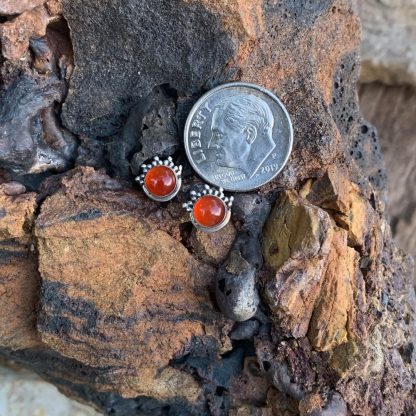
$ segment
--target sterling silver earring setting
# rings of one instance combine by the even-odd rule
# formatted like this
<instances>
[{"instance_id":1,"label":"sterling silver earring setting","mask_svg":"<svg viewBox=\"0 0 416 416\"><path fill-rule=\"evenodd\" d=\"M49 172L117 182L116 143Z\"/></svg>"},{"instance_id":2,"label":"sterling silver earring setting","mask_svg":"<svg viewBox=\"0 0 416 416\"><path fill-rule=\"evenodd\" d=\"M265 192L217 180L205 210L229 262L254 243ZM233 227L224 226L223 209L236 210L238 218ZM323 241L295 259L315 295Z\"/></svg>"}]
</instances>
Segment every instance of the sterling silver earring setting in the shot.
<instances>
[{"instance_id":1,"label":"sterling silver earring setting","mask_svg":"<svg viewBox=\"0 0 416 416\"><path fill-rule=\"evenodd\" d=\"M211 233L220 230L229 222L231 215L231 209L234 198L225 196L222 188L217 189L206 184L201 192L193 190L190 192L191 200L182 205L190 214L191 220L195 227L206 232ZM175 165L171 157L163 160L156 156L150 164L142 164L142 173L134 179L141 184L143 190L149 198L159 202L166 202L174 198L179 192L181 185L182 165Z\"/></svg>"},{"instance_id":2,"label":"sterling silver earring setting","mask_svg":"<svg viewBox=\"0 0 416 416\"><path fill-rule=\"evenodd\" d=\"M177 195L181 186L182 165L175 165L171 157L163 160L156 156L150 164L143 164L141 167L143 173L134 179L139 182L147 196L152 199L161 202L169 201Z\"/></svg>"},{"instance_id":3,"label":"sterling silver earring setting","mask_svg":"<svg viewBox=\"0 0 416 416\"><path fill-rule=\"evenodd\" d=\"M215 232L223 228L229 222L231 215L231 209L234 198L225 196L222 188L217 189L206 184L201 192L194 191L190 191L191 199L182 205L190 214L191 220L195 227L209 233Z\"/></svg>"}]
</instances>

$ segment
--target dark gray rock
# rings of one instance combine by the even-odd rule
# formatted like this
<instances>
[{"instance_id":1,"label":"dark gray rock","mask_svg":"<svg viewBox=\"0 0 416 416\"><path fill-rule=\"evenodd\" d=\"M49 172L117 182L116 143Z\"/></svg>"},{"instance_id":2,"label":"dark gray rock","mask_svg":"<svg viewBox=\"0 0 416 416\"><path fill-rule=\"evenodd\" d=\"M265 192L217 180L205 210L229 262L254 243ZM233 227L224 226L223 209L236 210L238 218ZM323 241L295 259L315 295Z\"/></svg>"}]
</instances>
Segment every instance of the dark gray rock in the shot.
<instances>
[{"instance_id":1,"label":"dark gray rock","mask_svg":"<svg viewBox=\"0 0 416 416\"><path fill-rule=\"evenodd\" d=\"M263 263L260 241L260 234L271 207L270 203L265 197L254 194L241 194L236 196L233 212L235 219L239 220L242 224L228 256L222 265L218 269L216 281L216 297L218 305L225 316L236 321L246 321L256 314L259 303L259 297L256 285L256 272L262 267Z\"/></svg>"},{"instance_id":2,"label":"dark gray rock","mask_svg":"<svg viewBox=\"0 0 416 416\"><path fill-rule=\"evenodd\" d=\"M83 135L79 136L80 144L78 150L78 154L76 160L76 165L83 166L90 166L96 168L101 168L105 166L105 143L103 140L99 140Z\"/></svg>"},{"instance_id":3,"label":"dark gray rock","mask_svg":"<svg viewBox=\"0 0 416 416\"><path fill-rule=\"evenodd\" d=\"M150 3L145 0L63 0L64 14L70 27L74 50L75 68L69 93L62 113L64 124L73 132L86 134L90 136L107 136L115 134L121 127L123 119L131 106L141 98L146 97L156 85L168 84L177 90L189 93L200 91L207 79L211 78L218 69L224 66L233 54L235 47L224 30L222 22L199 4L177 0L155 0Z\"/></svg>"},{"instance_id":4,"label":"dark gray rock","mask_svg":"<svg viewBox=\"0 0 416 416\"><path fill-rule=\"evenodd\" d=\"M49 78L22 76L12 83L1 93L0 100L0 166L18 174L39 173L48 170L62 171L70 167L71 159L76 147L76 142L73 136L59 127L53 103L61 101L64 91L64 85L60 80L54 77Z\"/></svg>"},{"instance_id":5,"label":"dark gray rock","mask_svg":"<svg viewBox=\"0 0 416 416\"><path fill-rule=\"evenodd\" d=\"M368 179L375 189L381 193L385 190L387 183L387 177L382 153L376 129L361 116L357 99L356 88L359 75L359 69L357 65L357 58L356 53L345 55L334 75L333 84L333 101L331 107L331 112L338 127L340 133L342 137L345 150L345 155L347 160L354 160L361 171L363 176ZM365 180L362 178L357 178L357 182L364 187Z\"/></svg>"},{"instance_id":6,"label":"dark gray rock","mask_svg":"<svg viewBox=\"0 0 416 416\"><path fill-rule=\"evenodd\" d=\"M216 297L219 307L225 316L236 321L244 321L250 319L256 312L259 302L259 298L256 286L256 269L243 258L238 251L233 250L223 265L220 266L217 274Z\"/></svg>"},{"instance_id":7,"label":"dark gray rock","mask_svg":"<svg viewBox=\"0 0 416 416\"><path fill-rule=\"evenodd\" d=\"M67 92L67 80L71 75L73 67L72 62L72 50L66 24L60 19L49 26L44 37L30 39L30 54L28 49L26 58L17 64L5 59L0 61L0 83L2 87L0 91L0 167L7 169L13 177L26 183L33 182L30 178L21 180L17 175L39 174L45 172L63 171L71 167L75 158L77 143L75 136L69 131L62 127L60 119L60 104L63 100Z\"/></svg>"},{"instance_id":8,"label":"dark gray rock","mask_svg":"<svg viewBox=\"0 0 416 416\"><path fill-rule=\"evenodd\" d=\"M252 339L257 333L259 329L259 322L256 320L251 320L247 321L238 323L232 331L229 337L233 340L241 340Z\"/></svg>"},{"instance_id":9,"label":"dark gray rock","mask_svg":"<svg viewBox=\"0 0 416 416\"><path fill-rule=\"evenodd\" d=\"M81 134L76 164L83 166L92 166L96 168L104 167L113 177L124 179L132 179L132 175L138 175L144 162L156 156L165 157L172 155L180 149L176 117L175 99L166 92L170 89L165 86L158 86L153 89L149 95L142 99L130 109L129 113L119 132L112 136L95 138Z\"/></svg>"},{"instance_id":10,"label":"dark gray rock","mask_svg":"<svg viewBox=\"0 0 416 416\"><path fill-rule=\"evenodd\" d=\"M280 7L284 8L286 12L290 14L299 21L303 23L309 24L313 23L316 18L320 16L323 11L331 5L331 0L285 0L280 3Z\"/></svg>"},{"instance_id":11,"label":"dark gray rock","mask_svg":"<svg viewBox=\"0 0 416 416\"><path fill-rule=\"evenodd\" d=\"M134 124L137 130L135 131L130 131L124 127L123 132L124 141L127 141L129 137L137 136L137 145L141 146L140 151L135 153L131 161L131 169L134 175L138 175L144 162L156 156L164 158L173 155L180 148L178 128L176 122L176 112L175 99L167 94L167 88L162 86L154 89L151 94L134 108L129 119L135 116L136 122L131 121L130 124ZM125 123L128 128L129 123Z\"/></svg>"}]
</instances>

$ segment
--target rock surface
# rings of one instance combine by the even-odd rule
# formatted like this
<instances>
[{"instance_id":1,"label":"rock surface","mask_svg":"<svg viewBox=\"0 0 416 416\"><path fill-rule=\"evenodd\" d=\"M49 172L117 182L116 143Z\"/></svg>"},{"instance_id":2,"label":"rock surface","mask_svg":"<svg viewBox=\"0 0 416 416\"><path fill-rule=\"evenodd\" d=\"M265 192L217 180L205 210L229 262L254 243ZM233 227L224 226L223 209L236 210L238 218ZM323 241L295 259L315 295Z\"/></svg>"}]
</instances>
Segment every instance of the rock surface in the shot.
<instances>
[{"instance_id":1,"label":"rock surface","mask_svg":"<svg viewBox=\"0 0 416 416\"><path fill-rule=\"evenodd\" d=\"M16 195L9 195L12 189L16 190L16 185L9 183L0 184L0 299L1 303L0 326L1 345L14 350L35 347L41 343L35 329L37 316L36 311L36 304L38 300L39 286L39 278L37 267L36 257L31 246L31 235L36 209L36 193L23 193Z\"/></svg>"},{"instance_id":2,"label":"rock surface","mask_svg":"<svg viewBox=\"0 0 416 416\"><path fill-rule=\"evenodd\" d=\"M409 84L416 85L416 2L412 0L363 0L360 4L360 14L363 26L362 61L362 71L361 78L363 82L369 82L380 81L387 84Z\"/></svg>"},{"instance_id":3,"label":"rock surface","mask_svg":"<svg viewBox=\"0 0 416 416\"><path fill-rule=\"evenodd\" d=\"M264 283L265 299L271 310L272 318L287 336L298 338L306 336L314 306L322 284L323 270L326 266L333 234L329 215L321 209L299 198L292 192L285 192L273 209L264 229L263 254L267 266L271 268L275 274Z\"/></svg>"},{"instance_id":4,"label":"rock surface","mask_svg":"<svg viewBox=\"0 0 416 416\"><path fill-rule=\"evenodd\" d=\"M67 82L73 70L72 48L68 38L63 33L67 28L54 9L49 7L49 3L24 12L14 19L0 25L0 38L3 60L0 64L1 85L0 96L0 166L18 175L37 174L50 170L61 171L69 168L77 145L74 135L61 126L58 111L67 91Z\"/></svg>"},{"instance_id":5,"label":"rock surface","mask_svg":"<svg viewBox=\"0 0 416 416\"><path fill-rule=\"evenodd\" d=\"M91 168L74 171L71 178L63 180L63 189L44 201L35 229L39 254L39 269L42 276L41 308L38 325L42 341L61 354L95 368L106 367L101 383L125 397L144 395L166 400L177 396L195 402L200 392L199 386L191 376L168 367L170 360L185 354L192 340L204 343L205 334L220 339L223 318L213 308L208 296L208 286L212 285L213 271L211 267L198 263L172 235L178 235L180 222L168 217L165 221L158 219L165 214L162 210L156 211L143 195L118 189L104 174L95 173Z\"/></svg>"},{"instance_id":6,"label":"rock surface","mask_svg":"<svg viewBox=\"0 0 416 416\"><path fill-rule=\"evenodd\" d=\"M58 392L56 387L46 382L31 372L23 370L13 371L11 369L0 367L0 414L10 416L32 415L51 416L98 416L103 415L90 407L69 399L69 398Z\"/></svg>"},{"instance_id":7,"label":"rock surface","mask_svg":"<svg viewBox=\"0 0 416 416\"><path fill-rule=\"evenodd\" d=\"M1 100L14 106L1 106L1 177L0 234L5 251L0 277L0 315L4 321L0 333L0 357L36 371L68 395L91 403L107 415L355 415L415 414L415 300L410 259L395 248L386 219L386 179L376 130L361 117L356 91L359 67L359 24L356 2L340 0L301 1L230 1L186 0L129 1L63 0L63 9L50 2L2 23ZM181 205L190 190L201 185L186 162L181 142L181 132L190 106L208 89L229 80L259 83L280 96L292 118L296 138L289 164L276 179L255 192L236 195L230 226L211 238L197 234ZM183 190L172 202L159 205L134 188L132 179L140 164L154 152L170 155L184 165ZM38 32L25 25L37 12L45 16ZM14 33L22 24L22 41L13 46Z\"/></svg>"},{"instance_id":8,"label":"rock surface","mask_svg":"<svg viewBox=\"0 0 416 416\"><path fill-rule=\"evenodd\" d=\"M32 9L46 2L43 0L3 0L0 6L0 15L16 15L28 10Z\"/></svg>"},{"instance_id":9,"label":"rock surface","mask_svg":"<svg viewBox=\"0 0 416 416\"><path fill-rule=\"evenodd\" d=\"M362 85L360 89L360 98L362 110L367 119L374 123L379 133L382 150L385 157L386 167L388 174L388 199L387 210L395 239L398 246L411 254L416 259L416 198L413 192L408 192L413 189L416 182L416 121L414 116L416 109L416 93L413 88L404 86L387 86L377 83Z\"/></svg>"}]
</instances>

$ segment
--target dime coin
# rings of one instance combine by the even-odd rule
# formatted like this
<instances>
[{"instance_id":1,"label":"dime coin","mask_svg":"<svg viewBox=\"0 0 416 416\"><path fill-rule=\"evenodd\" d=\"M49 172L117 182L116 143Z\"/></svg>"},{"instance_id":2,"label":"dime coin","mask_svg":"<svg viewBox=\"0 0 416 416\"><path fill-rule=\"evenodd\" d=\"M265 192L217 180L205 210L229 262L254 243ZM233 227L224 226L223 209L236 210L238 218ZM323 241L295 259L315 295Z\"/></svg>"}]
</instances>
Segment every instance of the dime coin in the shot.
<instances>
[{"instance_id":1,"label":"dime coin","mask_svg":"<svg viewBox=\"0 0 416 416\"><path fill-rule=\"evenodd\" d=\"M187 119L184 134L185 147L188 159L199 176L209 183L230 191L248 191L258 188L273 179L284 167L291 152L293 141L293 130L289 115L284 106L276 96L265 88L252 84L236 82L222 85L211 90L199 99L192 109Z\"/></svg>"}]
</instances>

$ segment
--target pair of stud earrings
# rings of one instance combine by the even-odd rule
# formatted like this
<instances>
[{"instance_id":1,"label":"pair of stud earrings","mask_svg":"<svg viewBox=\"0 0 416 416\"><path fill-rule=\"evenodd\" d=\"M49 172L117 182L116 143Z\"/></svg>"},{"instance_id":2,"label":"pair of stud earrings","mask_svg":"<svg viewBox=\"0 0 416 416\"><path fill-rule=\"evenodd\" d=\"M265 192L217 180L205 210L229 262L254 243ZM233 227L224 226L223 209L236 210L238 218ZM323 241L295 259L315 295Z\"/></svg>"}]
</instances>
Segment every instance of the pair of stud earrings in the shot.
<instances>
[{"instance_id":1,"label":"pair of stud earrings","mask_svg":"<svg viewBox=\"0 0 416 416\"><path fill-rule=\"evenodd\" d=\"M192 223L198 228L206 232L214 232L219 230L225 226L229 221L231 214L231 208L234 198L225 196L222 188L217 189L206 184L200 193L194 190L190 192L191 199L182 205L190 214ZM182 165L176 166L170 156L164 161L155 156L151 164L142 164L142 173L134 179L139 182L147 196L152 199L161 202L169 201L177 195L181 186Z\"/></svg>"}]
</instances>

